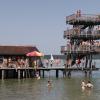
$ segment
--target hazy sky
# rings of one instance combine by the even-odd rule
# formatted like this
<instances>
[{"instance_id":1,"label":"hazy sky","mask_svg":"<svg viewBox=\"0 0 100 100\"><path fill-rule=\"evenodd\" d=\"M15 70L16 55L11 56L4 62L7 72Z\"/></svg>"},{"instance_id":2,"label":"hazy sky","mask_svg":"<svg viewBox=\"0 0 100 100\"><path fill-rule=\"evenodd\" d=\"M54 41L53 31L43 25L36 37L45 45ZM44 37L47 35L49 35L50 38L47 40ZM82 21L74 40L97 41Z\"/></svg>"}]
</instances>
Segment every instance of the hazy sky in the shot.
<instances>
[{"instance_id":1,"label":"hazy sky","mask_svg":"<svg viewBox=\"0 0 100 100\"><path fill-rule=\"evenodd\" d=\"M100 12L100 0L0 0L0 45L34 45L41 51L46 54L51 54L49 53L56 54L60 54L60 46L65 45L67 40L63 39L63 31L66 30L67 26L65 21L66 21L65 17L77 11L75 10L81 9L83 13L95 14L99 14Z\"/></svg>"}]
</instances>

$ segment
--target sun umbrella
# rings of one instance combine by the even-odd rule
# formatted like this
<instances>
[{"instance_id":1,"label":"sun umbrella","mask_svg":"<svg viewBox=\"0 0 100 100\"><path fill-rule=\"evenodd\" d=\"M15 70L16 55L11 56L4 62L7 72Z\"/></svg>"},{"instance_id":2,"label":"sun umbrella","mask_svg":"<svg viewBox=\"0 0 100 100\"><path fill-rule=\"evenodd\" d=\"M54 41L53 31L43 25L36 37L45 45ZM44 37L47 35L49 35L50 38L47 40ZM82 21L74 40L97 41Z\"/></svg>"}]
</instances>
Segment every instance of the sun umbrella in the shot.
<instances>
[{"instance_id":1,"label":"sun umbrella","mask_svg":"<svg viewBox=\"0 0 100 100\"><path fill-rule=\"evenodd\" d=\"M32 51L34 52L30 52L25 55L28 56L38 56L39 57L44 56L44 54L40 52L36 51Z\"/></svg>"}]
</instances>

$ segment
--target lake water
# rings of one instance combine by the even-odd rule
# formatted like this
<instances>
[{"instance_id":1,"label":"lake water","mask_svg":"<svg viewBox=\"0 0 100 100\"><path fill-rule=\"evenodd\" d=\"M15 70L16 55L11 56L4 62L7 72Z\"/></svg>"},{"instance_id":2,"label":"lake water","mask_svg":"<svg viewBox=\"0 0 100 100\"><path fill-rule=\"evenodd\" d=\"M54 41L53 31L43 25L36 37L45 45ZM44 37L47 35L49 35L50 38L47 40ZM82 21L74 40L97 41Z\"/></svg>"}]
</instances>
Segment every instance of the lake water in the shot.
<instances>
[{"instance_id":1,"label":"lake water","mask_svg":"<svg viewBox=\"0 0 100 100\"><path fill-rule=\"evenodd\" d=\"M67 77L63 78L62 75L57 79L55 77L53 72L48 73L51 74L50 78L52 81L52 87L50 88L47 87L47 81L49 80L48 77L42 78L39 80L33 78L29 79L10 79L0 80L0 100L100 100L100 71L97 71L92 73L92 77L88 78L90 77L85 78L83 73L72 72L72 77L70 78ZM80 84L83 79L87 80L91 80L92 84L93 82L94 87L91 91L87 90L86 91L82 91Z\"/></svg>"},{"instance_id":2,"label":"lake water","mask_svg":"<svg viewBox=\"0 0 100 100\"><path fill-rule=\"evenodd\" d=\"M100 73L96 71L90 79L92 82L94 86L93 90L89 91L82 91L81 87L80 86L82 79L84 79L88 80L90 78L85 78L82 73L77 73L79 74L74 73L70 79L66 77L65 78L61 77L57 79L58 78L52 77L50 77L52 81L52 87L50 88L47 87L47 84L48 78L41 78L40 80L34 79L22 79L20 80L14 79L0 80L0 100L100 100Z\"/></svg>"}]
</instances>

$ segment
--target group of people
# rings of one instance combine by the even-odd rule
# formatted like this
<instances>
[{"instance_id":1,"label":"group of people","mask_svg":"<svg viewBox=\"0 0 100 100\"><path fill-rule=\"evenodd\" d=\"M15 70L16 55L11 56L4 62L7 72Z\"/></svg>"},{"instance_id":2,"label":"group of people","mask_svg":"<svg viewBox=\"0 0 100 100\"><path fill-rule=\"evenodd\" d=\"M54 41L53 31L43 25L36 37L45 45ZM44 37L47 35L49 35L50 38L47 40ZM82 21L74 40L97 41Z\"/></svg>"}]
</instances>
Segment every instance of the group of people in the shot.
<instances>
[{"instance_id":1,"label":"group of people","mask_svg":"<svg viewBox=\"0 0 100 100\"><path fill-rule=\"evenodd\" d=\"M2 67L15 68L24 68L29 67L29 59L27 58L21 57L23 58L18 57L14 57L10 58L12 57L7 58L3 58L3 56L0 60L0 65L1 69Z\"/></svg>"},{"instance_id":2,"label":"group of people","mask_svg":"<svg viewBox=\"0 0 100 100\"><path fill-rule=\"evenodd\" d=\"M93 87L93 83L92 85L91 81L86 82L84 79L81 84L82 91L83 90L88 89L92 89Z\"/></svg>"},{"instance_id":3,"label":"group of people","mask_svg":"<svg viewBox=\"0 0 100 100\"><path fill-rule=\"evenodd\" d=\"M46 67L51 66L52 68L53 65L58 66L61 64L61 60L59 59L50 60L48 59L44 59L44 61L43 62Z\"/></svg>"}]
</instances>

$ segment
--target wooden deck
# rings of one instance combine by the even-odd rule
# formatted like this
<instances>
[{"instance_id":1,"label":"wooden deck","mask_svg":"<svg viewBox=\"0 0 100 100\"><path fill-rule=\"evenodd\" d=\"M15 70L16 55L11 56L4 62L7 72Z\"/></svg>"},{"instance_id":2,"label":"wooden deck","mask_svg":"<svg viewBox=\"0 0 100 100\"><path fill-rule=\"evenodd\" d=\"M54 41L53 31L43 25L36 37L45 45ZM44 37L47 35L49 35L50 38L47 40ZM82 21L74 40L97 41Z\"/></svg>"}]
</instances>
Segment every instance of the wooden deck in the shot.
<instances>
[{"instance_id":1,"label":"wooden deck","mask_svg":"<svg viewBox=\"0 0 100 100\"><path fill-rule=\"evenodd\" d=\"M80 68L82 67L78 68L74 67L70 68L58 67L51 67L47 68L39 68L36 70L46 70L44 71L53 70L66 70L70 71L68 70L74 71L78 71L89 70L98 71L100 68Z\"/></svg>"}]
</instances>

